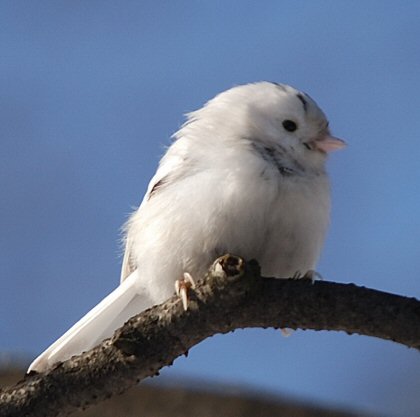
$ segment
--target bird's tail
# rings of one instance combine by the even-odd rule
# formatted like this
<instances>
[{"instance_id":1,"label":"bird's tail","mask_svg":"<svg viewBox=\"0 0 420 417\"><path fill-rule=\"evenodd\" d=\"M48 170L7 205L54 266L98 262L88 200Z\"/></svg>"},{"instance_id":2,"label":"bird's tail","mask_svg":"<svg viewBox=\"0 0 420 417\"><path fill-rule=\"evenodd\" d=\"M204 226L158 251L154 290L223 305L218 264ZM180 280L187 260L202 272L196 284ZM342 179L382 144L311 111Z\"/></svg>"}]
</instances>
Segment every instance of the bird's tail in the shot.
<instances>
[{"instance_id":1,"label":"bird's tail","mask_svg":"<svg viewBox=\"0 0 420 417\"><path fill-rule=\"evenodd\" d=\"M110 337L116 329L122 326L128 319L153 305L146 293L139 293L136 287L137 276L138 272L134 271L131 275L124 280L121 284L75 324L62 336L33 361L29 367L28 372L32 371L43 372L52 365L57 362L66 360L73 356L88 350L100 343L104 339Z\"/></svg>"}]
</instances>

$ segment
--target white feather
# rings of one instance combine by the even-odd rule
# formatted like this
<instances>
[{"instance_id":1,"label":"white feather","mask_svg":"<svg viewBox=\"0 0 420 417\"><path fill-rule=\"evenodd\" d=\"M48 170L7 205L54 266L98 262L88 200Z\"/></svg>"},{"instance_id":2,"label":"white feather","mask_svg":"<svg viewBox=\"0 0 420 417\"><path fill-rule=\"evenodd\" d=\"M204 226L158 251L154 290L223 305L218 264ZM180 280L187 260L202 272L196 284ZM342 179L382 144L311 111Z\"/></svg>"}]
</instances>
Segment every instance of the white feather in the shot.
<instances>
[{"instance_id":1,"label":"white feather","mask_svg":"<svg viewBox=\"0 0 420 417\"><path fill-rule=\"evenodd\" d=\"M34 370L38 371L43 371L55 363L88 350L98 344L104 339L112 336L115 330L123 325L129 318L153 305L146 290L138 288L138 281L137 271L135 271L120 285L91 310L30 364L28 372Z\"/></svg>"},{"instance_id":2,"label":"white feather","mask_svg":"<svg viewBox=\"0 0 420 417\"><path fill-rule=\"evenodd\" d=\"M201 277L215 258L227 252L260 262L263 274L280 277L288 277L314 269L321 249L329 218L329 185L324 166L326 155L317 144L328 138L329 142L325 149L343 146L341 142L329 136L328 124L324 114L310 97L288 86L263 82L236 87L218 95L201 109L188 115L188 120L175 136L175 141L166 152L139 208L126 224L126 250L123 263L120 286L107 297L31 364L30 370L43 371L57 361L62 361L95 345L121 325L131 316L155 304L163 302L174 293L174 283L186 272L197 278ZM284 121L296 123L296 129L286 129Z\"/></svg>"}]
</instances>

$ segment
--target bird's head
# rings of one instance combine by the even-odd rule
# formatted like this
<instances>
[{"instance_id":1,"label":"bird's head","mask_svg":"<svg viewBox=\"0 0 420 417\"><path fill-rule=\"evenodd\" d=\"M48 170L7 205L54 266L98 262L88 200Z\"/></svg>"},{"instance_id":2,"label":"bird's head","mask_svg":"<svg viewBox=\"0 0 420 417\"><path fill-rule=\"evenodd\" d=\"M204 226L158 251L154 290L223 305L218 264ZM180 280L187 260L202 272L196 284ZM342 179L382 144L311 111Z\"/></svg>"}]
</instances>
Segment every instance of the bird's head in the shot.
<instances>
[{"instance_id":1,"label":"bird's head","mask_svg":"<svg viewBox=\"0 0 420 417\"><path fill-rule=\"evenodd\" d=\"M203 135L198 135L196 130L196 136L206 136L202 140L214 142L222 141L233 143L238 140L246 138L262 145L279 150L309 169L323 167L326 156L329 152L342 148L346 145L344 141L331 135L328 121L324 113L310 96L287 85L268 82L258 82L234 87L217 95L202 108L188 115L189 120L183 128L195 130L199 129Z\"/></svg>"}]
</instances>

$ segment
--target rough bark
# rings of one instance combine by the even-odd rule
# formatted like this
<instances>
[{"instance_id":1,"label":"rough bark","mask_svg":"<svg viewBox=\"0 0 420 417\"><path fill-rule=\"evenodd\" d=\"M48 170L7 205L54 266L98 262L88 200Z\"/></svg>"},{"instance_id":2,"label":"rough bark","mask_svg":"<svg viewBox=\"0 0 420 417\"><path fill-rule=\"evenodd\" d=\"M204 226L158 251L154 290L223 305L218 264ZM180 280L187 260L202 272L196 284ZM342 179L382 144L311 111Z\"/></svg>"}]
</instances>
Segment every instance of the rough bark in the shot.
<instances>
[{"instance_id":1,"label":"rough bark","mask_svg":"<svg viewBox=\"0 0 420 417\"><path fill-rule=\"evenodd\" d=\"M202 379L193 379L182 377L166 377L163 381L139 384L120 395L116 395L84 410L76 410L71 417L214 417L218 416L227 417L256 417L271 416L304 417L379 417L379 415L358 410L352 406L343 408L336 405L314 404L314 402L259 390L253 390L248 387L237 385L231 385L221 382L207 382ZM22 369L9 369L0 373L0 386L10 385L21 379Z\"/></svg>"},{"instance_id":2,"label":"rough bark","mask_svg":"<svg viewBox=\"0 0 420 417\"><path fill-rule=\"evenodd\" d=\"M391 340L416 349L420 349L420 302L414 299L347 284L319 281L313 282L308 279L285 279L261 278L257 262L244 263L238 256L226 255L215 262L204 280L191 292L188 312L184 312L180 300L175 297L132 318L109 339L90 351L59 364L46 373L28 375L24 380L0 394L0 417L29 416L33 417L66 415L78 408L82 408L124 391L142 379L157 374L162 367L169 365L179 356L187 353L190 348L206 338L217 333L226 333L238 328L259 327L323 330L337 330Z\"/></svg>"}]
</instances>

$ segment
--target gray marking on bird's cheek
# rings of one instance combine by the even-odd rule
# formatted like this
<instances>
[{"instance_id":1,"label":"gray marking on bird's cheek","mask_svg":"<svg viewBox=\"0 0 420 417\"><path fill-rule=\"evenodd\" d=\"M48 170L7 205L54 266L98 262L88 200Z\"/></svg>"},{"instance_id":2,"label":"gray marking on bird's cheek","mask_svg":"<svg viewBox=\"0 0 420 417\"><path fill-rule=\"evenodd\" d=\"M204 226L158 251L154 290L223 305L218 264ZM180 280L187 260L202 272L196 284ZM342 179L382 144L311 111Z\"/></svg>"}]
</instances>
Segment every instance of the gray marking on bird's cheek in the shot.
<instances>
[{"instance_id":1,"label":"gray marking on bird's cheek","mask_svg":"<svg viewBox=\"0 0 420 417\"><path fill-rule=\"evenodd\" d=\"M272 166L274 166L277 170L282 176L287 176L298 175L300 174L299 170L304 170L295 160L292 160L292 167L287 166L291 164L285 164L284 160L291 158L286 158L288 151L283 147L279 145L275 147L271 147L254 141L249 141L254 151L265 161ZM261 173L261 176L266 177L267 169L268 168L264 168Z\"/></svg>"}]
</instances>

